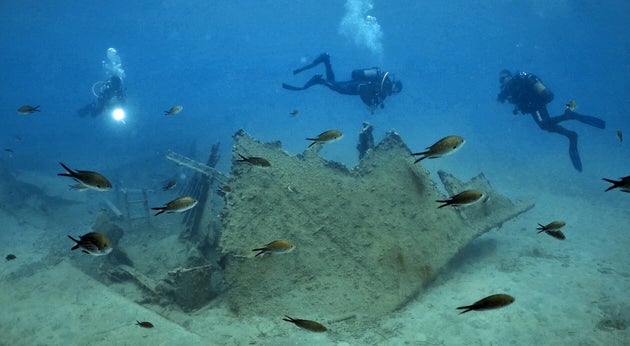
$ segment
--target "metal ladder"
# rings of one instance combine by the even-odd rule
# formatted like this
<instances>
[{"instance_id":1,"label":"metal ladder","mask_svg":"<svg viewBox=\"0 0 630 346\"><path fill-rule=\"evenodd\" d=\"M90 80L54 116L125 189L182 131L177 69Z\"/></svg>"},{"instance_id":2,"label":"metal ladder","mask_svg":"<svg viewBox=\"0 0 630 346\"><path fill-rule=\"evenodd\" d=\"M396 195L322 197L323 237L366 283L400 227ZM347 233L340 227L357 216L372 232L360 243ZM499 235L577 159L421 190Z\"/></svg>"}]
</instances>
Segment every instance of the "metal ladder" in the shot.
<instances>
[{"instance_id":1,"label":"metal ladder","mask_svg":"<svg viewBox=\"0 0 630 346\"><path fill-rule=\"evenodd\" d=\"M126 208L127 224L129 230L133 230L139 227L150 227L150 211L146 189L120 189L124 196Z\"/></svg>"}]
</instances>

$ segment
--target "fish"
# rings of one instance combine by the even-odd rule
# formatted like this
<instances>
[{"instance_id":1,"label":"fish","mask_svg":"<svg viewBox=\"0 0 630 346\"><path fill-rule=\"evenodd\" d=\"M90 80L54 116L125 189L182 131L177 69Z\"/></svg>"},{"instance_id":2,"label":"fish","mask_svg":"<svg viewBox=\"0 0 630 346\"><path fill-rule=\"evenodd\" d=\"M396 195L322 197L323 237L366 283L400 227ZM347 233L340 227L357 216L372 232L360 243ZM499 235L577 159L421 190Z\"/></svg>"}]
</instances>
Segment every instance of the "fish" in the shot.
<instances>
[{"instance_id":1,"label":"fish","mask_svg":"<svg viewBox=\"0 0 630 346\"><path fill-rule=\"evenodd\" d=\"M162 191L167 191L172 189L173 188L177 185L177 181L175 180L170 180L162 187Z\"/></svg>"},{"instance_id":2,"label":"fish","mask_svg":"<svg viewBox=\"0 0 630 346\"><path fill-rule=\"evenodd\" d=\"M285 315L285 319L284 317L283 320L294 324L299 327L310 331L317 332L323 332L327 331L327 328L323 325L317 322L309 320L299 319L295 319L291 317Z\"/></svg>"},{"instance_id":3,"label":"fish","mask_svg":"<svg viewBox=\"0 0 630 346\"><path fill-rule=\"evenodd\" d=\"M331 142L339 139L343 137L343 133L342 132L338 130L332 129L321 133L314 138L306 138L306 140L314 141L309 145L309 148L317 143Z\"/></svg>"},{"instance_id":4,"label":"fish","mask_svg":"<svg viewBox=\"0 0 630 346\"><path fill-rule=\"evenodd\" d=\"M77 182L82 184L88 188L93 189L99 191L106 191L111 190L112 186L108 179L104 176L99 173L90 171L86 171L78 170L74 171L67 167L67 166L60 162L61 166L68 172L66 173L59 173L58 176L65 176L73 178Z\"/></svg>"},{"instance_id":5,"label":"fish","mask_svg":"<svg viewBox=\"0 0 630 346\"><path fill-rule=\"evenodd\" d=\"M17 109L17 113L24 115L32 114L32 113L36 112L40 112L39 107L41 106L37 105L38 106L23 105Z\"/></svg>"},{"instance_id":6,"label":"fish","mask_svg":"<svg viewBox=\"0 0 630 346\"><path fill-rule=\"evenodd\" d=\"M174 115L180 113L183 109L184 107L181 105L176 105L172 107L169 110L165 111L164 112L165 115Z\"/></svg>"},{"instance_id":7,"label":"fish","mask_svg":"<svg viewBox=\"0 0 630 346\"><path fill-rule=\"evenodd\" d=\"M12 254L9 254L5 257L6 261L10 261L16 259L16 255Z\"/></svg>"},{"instance_id":8,"label":"fish","mask_svg":"<svg viewBox=\"0 0 630 346\"><path fill-rule=\"evenodd\" d=\"M555 221L543 226L543 225L539 223L537 228L538 232L539 233L551 230L558 230L565 226L567 224L563 221Z\"/></svg>"},{"instance_id":9,"label":"fish","mask_svg":"<svg viewBox=\"0 0 630 346\"><path fill-rule=\"evenodd\" d=\"M476 190L466 190L449 198L445 200L437 200L435 202L444 203L437 208L441 208L447 206L457 206L470 205L476 203L484 197L484 193L480 191Z\"/></svg>"},{"instance_id":10,"label":"fish","mask_svg":"<svg viewBox=\"0 0 630 346\"><path fill-rule=\"evenodd\" d=\"M413 162L416 163L426 158L437 158L454 153L456 151L464 145L465 141L462 137L454 135L450 135L441 139L429 147L425 148L428 150L422 152L412 153L413 156L423 155Z\"/></svg>"},{"instance_id":11,"label":"fish","mask_svg":"<svg viewBox=\"0 0 630 346\"><path fill-rule=\"evenodd\" d=\"M621 178L617 181L611 179L603 178L603 180L612 184L614 184L605 190L606 192L615 188L619 188L621 191L626 192L630 192L630 176L626 176Z\"/></svg>"},{"instance_id":12,"label":"fish","mask_svg":"<svg viewBox=\"0 0 630 346\"><path fill-rule=\"evenodd\" d=\"M154 326L151 322L143 321L136 321L137 323L135 324L143 328L149 328L149 329L154 327Z\"/></svg>"},{"instance_id":13,"label":"fish","mask_svg":"<svg viewBox=\"0 0 630 346\"><path fill-rule=\"evenodd\" d=\"M291 117L294 117L298 115L299 114L299 110L297 109L292 109L294 110L289 113Z\"/></svg>"},{"instance_id":14,"label":"fish","mask_svg":"<svg viewBox=\"0 0 630 346\"><path fill-rule=\"evenodd\" d=\"M474 310L478 311L494 309L506 306L514 302L515 298L509 295L505 294L495 294L484 298L472 304L472 305L457 307L457 309L465 309L459 314L462 314Z\"/></svg>"},{"instance_id":15,"label":"fish","mask_svg":"<svg viewBox=\"0 0 630 346\"><path fill-rule=\"evenodd\" d=\"M621 130L617 130L616 133L617 136L619 140L620 144L621 145L623 141L623 134Z\"/></svg>"},{"instance_id":16,"label":"fish","mask_svg":"<svg viewBox=\"0 0 630 346\"><path fill-rule=\"evenodd\" d=\"M259 255L266 253L275 254L281 254L290 252L296 247L288 241L284 240L276 240L267 244L263 247L254 249L251 251L260 251L254 256L256 257Z\"/></svg>"},{"instance_id":17,"label":"fish","mask_svg":"<svg viewBox=\"0 0 630 346\"><path fill-rule=\"evenodd\" d=\"M13 154L14 153L13 149L9 148L5 148L4 151L10 154Z\"/></svg>"},{"instance_id":18,"label":"fish","mask_svg":"<svg viewBox=\"0 0 630 346\"><path fill-rule=\"evenodd\" d=\"M165 212L168 213L177 213L186 211L196 206L198 202L197 200L191 197L180 197L173 200L169 202L163 207L155 207L150 209L155 210L159 210L154 216L160 215Z\"/></svg>"},{"instance_id":19,"label":"fish","mask_svg":"<svg viewBox=\"0 0 630 346\"><path fill-rule=\"evenodd\" d=\"M566 108L571 111L573 111L578 108L578 106L575 100L571 100L566 104Z\"/></svg>"},{"instance_id":20,"label":"fish","mask_svg":"<svg viewBox=\"0 0 630 346\"><path fill-rule=\"evenodd\" d=\"M544 232L555 238L562 240L566 239L566 238L564 234L561 230L557 229L559 230L548 230Z\"/></svg>"},{"instance_id":21,"label":"fish","mask_svg":"<svg viewBox=\"0 0 630 346\"><path fill-rule=\"evenodd\" d=\"M110 240L104 235L100 233L96 232L89 232L82 236L80 236L78 240L69 235L67 236L76 243L70 250L75 250L80 248L84 253L96 256L100 256L109 254L112 250L112 244Z\"/></svg>"},{"instance_id":22,"label":"fish","mask_svg":"<svg viewBox=\"0 0 630 346\"><path fill-rule=\"evenodd\" d=\"M237 154L242 158L235 161L239 162L243 162L248 163L255 166L264 167L270 167L271 163L267 160L263 158L254 156L246 157L240 154Z\"/></svg>"}]
</instances>

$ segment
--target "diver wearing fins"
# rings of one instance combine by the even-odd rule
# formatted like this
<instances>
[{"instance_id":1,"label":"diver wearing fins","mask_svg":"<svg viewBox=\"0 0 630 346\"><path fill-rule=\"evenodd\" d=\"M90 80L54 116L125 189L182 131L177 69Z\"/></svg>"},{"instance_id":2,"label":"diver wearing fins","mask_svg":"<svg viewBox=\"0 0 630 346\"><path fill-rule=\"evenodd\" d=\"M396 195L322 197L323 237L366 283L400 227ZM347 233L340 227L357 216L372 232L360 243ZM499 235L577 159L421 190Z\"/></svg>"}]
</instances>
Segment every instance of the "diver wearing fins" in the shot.
<instances>
[{"instance_id":1,"label":"diver wearing fins","mask_svg":"<svg viewBox=\"0 0 630 346\"><path fill-rule=\"evenodd\" d=\"M569 139L569 152L572 163L575 169L581 172L582 166L578 150L577 142L578 136L576 132L567 129L559 125L559 123L568 120L575 120L597 128L605 129L605 121L595 117L581 114L574 112L575 105L568 104L563 114L559 116L551 117L545 106L553 100L554 95L543 83L538 77L533 74L522 72L513 75L509 70L502 70L499 75L500 91L498 95L497 100L502 103L508 102L514 105L513 114L530 114L539 127L543 130L560 134Z\"/></svg>"},{"instance_id":2,"label":"diver wearing fins","mask_svg":"<svg viewBox=\"0 0 630 346\"><path fill-rule=\"evenodd\" d=\"M378 108L384 108L384 100L390 95L399 93L402 89L402 83L394 79L389 72L383 72L377 67L356 70L352 71L352 79L348 81L336 81L330 62L330 56L324 53L319 56L311 63L293 71L294 75L306 70L313 68L322 63L325 65L326 73L326 78L323 78L321 74L316 74L302 87L293 86L283 83L282 86L284 89L296 91L307 89L314 85L324 85L333 90L341 94L348 95L359 95L361 99L369 108L372 113Z\"/></svg>"}]
</instances>

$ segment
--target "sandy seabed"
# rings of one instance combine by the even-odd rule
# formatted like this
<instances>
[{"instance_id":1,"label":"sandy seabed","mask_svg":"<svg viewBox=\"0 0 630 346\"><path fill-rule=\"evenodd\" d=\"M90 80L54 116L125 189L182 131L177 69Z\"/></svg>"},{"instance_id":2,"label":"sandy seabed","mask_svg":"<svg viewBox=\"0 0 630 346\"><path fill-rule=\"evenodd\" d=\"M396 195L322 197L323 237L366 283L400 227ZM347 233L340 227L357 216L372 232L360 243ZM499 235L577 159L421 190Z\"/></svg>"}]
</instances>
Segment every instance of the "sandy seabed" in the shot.
<instances>
[{"instance_id":1,"label":"sandy seabed","mask_svg":"<svg viewBox=\"0 0 630 346\"><path fill-rule=\"evenodd\" d=\"M314 333L300 329L283 321L280 314L277 319L235 316L220 301L196 312L187 314L176 310L155 311L144 307L97 281L73 265L77 256L88 256L68 250L72 244L65 236L70 231L54 226L61 221L76 218L77 207L35 213L27 208L17 212L0 209L0 217L3 221L1 255L16 254L18 259L3 262L0 268L0 302L3 312L0 316L0 345L334 345L622 345L630 343L630 263L627 252L630 245L630 215L624 205L612 208L583 198L569 197L542 191L537 194L536 207L520 217L478 238L457 257L446 271L440 274L423 295L402 309L367 325L363 334L346 334L329 323L327 333ZM461 314L455 307L468 304L493 293L507 293L517 298L514 303L502 309ZM568 239L561 241L535 231L536 224L556 219L564 219L568 224L563 230ZM148 330L135 325L136 320L152 322L156 327ZM52 261L50 251L65 254Z\"/></svg>"}]
</instances>

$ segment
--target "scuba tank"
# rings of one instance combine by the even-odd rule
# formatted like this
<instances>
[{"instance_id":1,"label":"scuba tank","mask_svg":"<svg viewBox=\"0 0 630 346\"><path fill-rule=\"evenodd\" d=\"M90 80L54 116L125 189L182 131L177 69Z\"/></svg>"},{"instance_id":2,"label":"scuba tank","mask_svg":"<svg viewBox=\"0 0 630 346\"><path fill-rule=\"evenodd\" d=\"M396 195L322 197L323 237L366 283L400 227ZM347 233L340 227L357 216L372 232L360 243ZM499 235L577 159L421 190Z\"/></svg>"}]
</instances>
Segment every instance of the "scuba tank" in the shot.
<instances>
[{"instance_id":1,"label":"scuba tank","mask_svg":"<svg viewBox=\"0 0 630 346\"><path fill-rule=\"evenodd\" d=\"M531 84L533 89L536 93L536 94L540 96L545 103L548 103L552 101L554 97L554 94L549 90L547 88L541 80L536 76L532 74L531 73L528 77L532 84Z\"/></svg>"},{"instance_id":2,"label":"scuba tank","mask_svg":"<svg viewBox=\"0 0 630 346\"><path fill-rule=\"evenodd\" d=\"M535 82L533 85L535 91L540 95L547 89L545 85L537 78L536 77Z\"/></svg>"},{"instance_id":3,"label":"scuba tank","mask_svg":"<svg viewBox=\"0 0 630 346\"><path fill-rule=\"evenodd\" d=\"M352 79L355 80L378 80L381 75L381 72L379 68L375 67L372 68L356 70L352 70Z\"/></svg>"}]
</instances>

